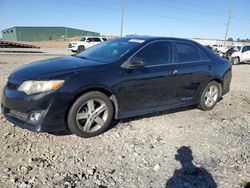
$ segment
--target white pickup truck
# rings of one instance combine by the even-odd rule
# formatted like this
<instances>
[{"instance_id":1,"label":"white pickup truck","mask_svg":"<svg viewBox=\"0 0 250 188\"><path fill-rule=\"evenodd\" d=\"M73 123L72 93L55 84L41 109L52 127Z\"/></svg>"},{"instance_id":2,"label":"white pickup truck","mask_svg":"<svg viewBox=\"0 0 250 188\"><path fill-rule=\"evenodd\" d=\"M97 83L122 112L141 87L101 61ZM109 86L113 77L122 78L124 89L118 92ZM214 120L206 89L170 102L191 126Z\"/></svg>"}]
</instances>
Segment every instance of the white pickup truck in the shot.
<instances>
[{"instance_id":1,"label":"white pickup truck","mask_svg":"<svg viewBox=\"0 0 250 188\"><path fill-rule=\"evenodd\" d=\"M235 52L231 55L232 63L234 64L238 64L242 62L245 62L250 61L250 45L245 45L241 47L240 50L240 51Z\"/></svg>"},{"instance_id":2,"label":"white pickup truck","mask_svg":"<svg viewBox=\"0 0 250 188\"><path fill-rule=\"evenodd\" d=\"M79 52L83 51L88 48L99 43L108 40L104 37L83 37L78 41L73 41L68 44L67 49L72 51L73 52L81 53Z\"/></svg>"}]
</instances>

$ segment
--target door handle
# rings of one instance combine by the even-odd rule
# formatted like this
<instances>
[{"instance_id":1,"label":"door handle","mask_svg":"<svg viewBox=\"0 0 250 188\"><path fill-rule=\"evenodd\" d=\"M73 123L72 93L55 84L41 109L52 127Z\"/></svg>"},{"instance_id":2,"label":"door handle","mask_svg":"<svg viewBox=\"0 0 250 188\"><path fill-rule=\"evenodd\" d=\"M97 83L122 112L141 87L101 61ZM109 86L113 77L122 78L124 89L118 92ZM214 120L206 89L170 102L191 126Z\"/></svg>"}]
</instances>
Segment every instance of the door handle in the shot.
<instances>
[{"instance_id":1,"label":"door handle","mask_svg":"<svg viewBox=\"0 0 250 188\"><path fill-rule=\"evenodd\" d=\"M178 71L176 69L174 70L169 71L169 73L173 75L177 74Z\"/></svg>"},{"instance_id":2,"label":"door handle","mask_svg":"<svg viewBox=\"0 0 250 188\"><path fill-rule=\"evenodd\" d=\"M172 74L174 75L175 73L176 75L178 71L176 69L174 70L173 70Z\"/></svg>"}]
</instances>

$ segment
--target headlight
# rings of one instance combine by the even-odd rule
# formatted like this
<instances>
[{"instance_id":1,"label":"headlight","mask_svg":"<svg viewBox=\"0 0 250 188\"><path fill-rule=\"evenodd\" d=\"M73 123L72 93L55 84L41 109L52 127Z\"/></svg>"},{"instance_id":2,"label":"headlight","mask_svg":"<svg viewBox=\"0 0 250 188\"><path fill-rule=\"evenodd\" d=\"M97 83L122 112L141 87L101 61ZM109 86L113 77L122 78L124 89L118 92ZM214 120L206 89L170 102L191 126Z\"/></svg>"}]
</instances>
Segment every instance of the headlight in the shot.
<instances>
[{"instance_id":1,"label":"headlight","mask_svg":"<svg viewBox=\"0 0 250 188\"><path fill-rule=\"evenodd\" d=\"M78 43L72 43L72 45L76 45Z\"/></svg>"},{"instance_id":2,"label":"headlight","mask_svg":"<svg viewBox=\"0 0 250 188\"><path fill-rule=\"evenodd\" d=\"M26 81L21 84L18 88L18 91L22 91L29 95L30 94L40 93L43 92L51 90L54 90L60 87L64 82L64 80L52 80L50 81Z\"/></svg>"}]
</instances>

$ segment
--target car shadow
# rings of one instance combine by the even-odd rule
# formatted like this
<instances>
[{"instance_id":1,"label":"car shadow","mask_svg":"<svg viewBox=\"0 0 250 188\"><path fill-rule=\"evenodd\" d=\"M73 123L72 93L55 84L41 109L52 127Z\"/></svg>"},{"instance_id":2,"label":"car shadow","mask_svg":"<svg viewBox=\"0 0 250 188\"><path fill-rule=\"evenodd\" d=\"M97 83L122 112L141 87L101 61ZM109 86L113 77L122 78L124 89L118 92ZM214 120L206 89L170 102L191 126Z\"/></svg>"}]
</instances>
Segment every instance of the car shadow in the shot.
<instances>
[{"instance_id":1,"label":"car shadow","mask_svg":"<svg viewBox=\"0 0 250 188\"><path fill-rule=\"evenodd\" d=\"M175 156L175 160L179 161L181 164L181 168L176 170L175 171L172 177L170 177L167 181L165 185L165 188L212 188L217 188L217 185L212 176L204 167L198 167L194 165L192 161L193 161L192 150L189 148L191 147L183 146L178 149L177 148L177 153Z\"/></svg>"},{"instance_id":2,"label":"car shadow","mask_svg":"<svg viewBox=\"0 0 250 188\"><path fill-rule=\"evenodd\" d=\"M125 124L131 121L139 120L141 119L148 118L152 117L165 115L168 114L173 114L179 112L195 109L198 107L195 105L191 106L176 108L167 110L158 112L150 113L143 115L136 116L134 117L126 118L118 120L113 120L108 128L105 132L106 132L116 127L119 123L123 123ZM72 133L68 130L65 131L51 132L49 134L57 136L66 136L74 134ZM223 98L224 97L219 97L221 98L217 101L220 102Z\"/></svg>"},{"instance_id":3,"label":"car shadow","mask_svg":"<svg viewBox=\"0 0 250 188\"><path fill-rule=\"evenodd\" d=\"M158 112L150 113L146 114L133 117L121 119L119 120L113 120L110 126L107 131L109 131L109 130L114 128L120 123L125 123L125 124L131 121L140 120L140 119L149 118L157 116L160 116L168 114L173 114L179 112L190 110L197 108L196 106L189 106L187 107L183 107L172 109L167 110Z\"/></svg>"},{"instance_id":4,"label":"car shadow","mask_svg":"<svg viewBox=\"0 0 250 188\"><path fill-rule=\"evenodd\" d=\"M73 133L68 130L64 130L62 131L52 132L48 132L48 134L56 136L64 136L73 135Z\"/></svg>"},{"instance_id":5,"label":"car shadow","mask_svg":"<svg viewBox=\"0 0 250 188\"><path fill-rule=\"evenodd\" d=\"M239 63L233 66L235 66L248 65L250 65L250 60L249 62Z\"/></svg>"},{"instance_id":6,"label":"car shadow","mask_svg":"<svg viewBox=\"0 0 250 188\"><path fill-rule=\"evenodd\" d=\"M129 118L125 118L120 120L113 120L113 121L110 126L108 130L107 131L115 127L117 124L122 123L128 123L128 122L142 119L147 118L158 116L160 116L168 114L173 114L179 112L186 111L194 109L198 108L197 107L197 105L192 105L190 106L175 108L163 111L158 112L150 113L143 115L141 115ZM223 100L223 96L218 99L218 103Z\"/></svg>"}]
</instances>

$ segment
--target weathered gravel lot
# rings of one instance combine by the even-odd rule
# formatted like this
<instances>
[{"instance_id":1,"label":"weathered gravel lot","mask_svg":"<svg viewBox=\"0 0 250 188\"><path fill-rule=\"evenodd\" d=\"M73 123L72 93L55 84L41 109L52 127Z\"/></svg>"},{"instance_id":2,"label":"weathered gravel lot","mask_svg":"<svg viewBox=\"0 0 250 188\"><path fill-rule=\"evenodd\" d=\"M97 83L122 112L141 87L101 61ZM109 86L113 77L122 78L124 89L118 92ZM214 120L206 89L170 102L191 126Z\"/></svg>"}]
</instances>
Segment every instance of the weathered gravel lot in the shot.
<instances>
[{"instance_id":1,"label":"weathered gravel lot","mask_svg":"<svg viewBox=\"0 0 250 188\"><path fill-rule=\"evenodd\" d=\"M132 187L165 187L167 182L172 179L175 170L183 168L176 159L177 150L183 146L189 146L192 151L194 165L205 168L211 175L218 187L232 188L243 187L245 183L250 181L250 71L250 64L243 65L233 66L233 78L230 93L225 96L212 111L207 112L201 111L195 108L174 110L145 117L140 117L127 121L119 122L115 127L103 134L94 138L84 139L71 135L57 136L44 133L35 133L15 127L0 115L0 187ZM33 61L53 57L39 54L14 54L8 55L0 54L0 89L2 90L5 78L11 71L17 67ZM167 184L168 187L208 187L202 174L197 173L189 174L185 171L174 185Z\"/></svg>"}]
</instances>

